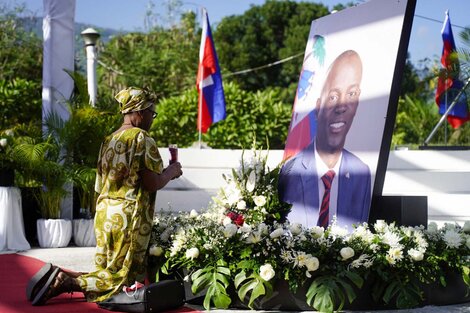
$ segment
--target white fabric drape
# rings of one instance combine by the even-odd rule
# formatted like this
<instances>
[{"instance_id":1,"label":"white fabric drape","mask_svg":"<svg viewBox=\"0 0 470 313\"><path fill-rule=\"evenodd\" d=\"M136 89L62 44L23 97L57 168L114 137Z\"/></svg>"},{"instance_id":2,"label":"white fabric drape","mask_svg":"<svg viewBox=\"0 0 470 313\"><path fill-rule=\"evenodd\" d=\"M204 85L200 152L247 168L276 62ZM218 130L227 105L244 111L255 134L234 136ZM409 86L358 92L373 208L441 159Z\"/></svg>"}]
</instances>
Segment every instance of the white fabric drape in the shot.
<instances>
[{"instance_id":1,"label":"white fabric drape","mask_svg":"<svg viewBox=\"0 0 470 313\"><path fill-rule=\"evenodd\" d=\"M0 187L0 251L12 250L13 251L22 251L31 249L30 245L26 239L25 234L23 220L21 196L20 189L16 187Z\"/></svg>"},{"instance_id":2,"label":"white fabric drape","mask_svg":"<svg viewBox=\"0 0 470 313\"><path fill-rule=\"evenodd\" d=\"M73 90L74 84L72 79L64 70L74 71L74 28L75 0L44 0L43 3L44 12L43 17L43 88L42 92L43 110L43 117L52 111L60 115L63 119L67 119L70 114L64 102L70 98Z\"/></svg>"},{"instance_id":3,"label":"white fabric drape","mask_svg":"<svg viewBox=\"0 0 470 313\"><path fill-rule=\"evenodd\" d=\"M74 30L75 0L43 0L43 76L42 99L42 112L43 120L53 112L65 120L69 119L70 113L66 102L70 97L74 87L73 79L67 74L65 70L74 71L74 43L75 37ZM67 197L62 203L62 217L72 218L72 197Z\"/></svg>"}]
</instances>

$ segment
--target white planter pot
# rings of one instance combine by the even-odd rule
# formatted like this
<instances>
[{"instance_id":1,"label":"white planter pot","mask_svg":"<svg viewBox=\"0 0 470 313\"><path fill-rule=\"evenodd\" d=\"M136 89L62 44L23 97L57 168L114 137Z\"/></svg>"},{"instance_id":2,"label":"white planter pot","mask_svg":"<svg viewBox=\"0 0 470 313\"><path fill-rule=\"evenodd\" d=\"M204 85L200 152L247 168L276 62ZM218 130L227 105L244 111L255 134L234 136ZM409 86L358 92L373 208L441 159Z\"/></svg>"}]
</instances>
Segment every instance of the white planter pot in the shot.
<instances>
[{"instance_id":1,"label":"white planter pot","mask_svg":"<svg viewBox=\"0 0 470 313\"><path fill-rule=\"evenodd\" d=\"M60 219L38 219L37 222L37 234L38 240L40 247L45 248L52 248L67 247L71 239L72 233L72 223L70 220Z\"/></svg>"},{"instance_id":2,"label":"white planter pot","mask_svg":"<svg viewBox=\"0 0 470 313\"><path fill-rule=\"evenodd\" d=\"M76 246L87 247L92 247L96 246L96 241L94 229L94 219L74 219L73 222L73 234L74 242Z\"/></svg>"}]
</instances>

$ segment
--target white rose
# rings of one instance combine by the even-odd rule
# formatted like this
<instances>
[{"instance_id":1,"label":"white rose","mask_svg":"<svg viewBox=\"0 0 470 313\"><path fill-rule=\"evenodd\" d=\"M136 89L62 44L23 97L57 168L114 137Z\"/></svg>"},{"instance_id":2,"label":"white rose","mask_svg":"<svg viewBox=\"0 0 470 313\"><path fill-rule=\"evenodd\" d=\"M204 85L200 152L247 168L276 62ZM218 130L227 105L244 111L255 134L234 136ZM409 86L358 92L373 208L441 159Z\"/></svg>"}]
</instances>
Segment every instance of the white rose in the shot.
<instances>
[{"instance_id":1,"label":"white rose","mask_svg":"<svg viewBox=\"0 0 470 313\"><path fill-rule=\"evenodd\" d=\"M261 196L257 196L253 197L253 200L256 205L257 206L261 207L265 205L266 203L266 198L264 196L260 195Z\"/></svg>"},{"instance_id":2,"label":"white rose","mask_svg":"<svg viewBox=\"0 0 470 313\"><path fill-rule=\"evenodd\" d=\"M244 200L240 200L237 204L237 209L240 210L245 210L246 208L246 202Z\"/></svg>"},{"instance_id":3,"label":"white rose","mask_svg":"<svg viewBox=\"0 0 470 313\"><path fill-rule=\"evenodd\" d=\"M463 231L466 233L470 233L470 221L466 221L463 226Z\"/></svg>"},{"instance_id":4,"label":"white rose","mask_svg":"<svg viewBox=\"0 0 470 313\"><path fill-rule=\"evenodd\" d=\"M265 264L260 267L260 275L263 280L268 281L272 279L274 277L275 273L275 272L271 264Z\"/></svg>"},{"instance_id":5,"label":"white rose","mask_svg":"<svg viewBox=\"0 0 470 313\"><path fill-rule=\"evenodd\" d=\"M198 258L199 254L199 249L194 247L189 249L187 249L185 254L186 258L193 260L193 259Z\"/></svg>"},{"instance_id":6,"label":"white rose","mask_svg":"<svg viewBox=\"0 0 470 313\"><path fill-rule=\"evenodd\" d=\"M240 232L245 233L249 233L253 230L252 229L251 225L250 225L246 223L244 223L242 227L239 228Z\"/></svg>"},{"instance_id":7,"label":"white rose","mask_svg":"<svg viewBox=\"0 0 470 313\"><path fill-rule=\"evenodd\" d=\"M149 254L154 256L158 256L157 257L162 255L163 253L163 249L160 247L156 245L152 245L149 250Z\"/></svg>"},{"instance_id":8,"label":"white rose","mask_svg":"<svg viewBox=\"0 0 470 313\"><path fill-rule=\"evenodd\" d=\"M7 143L8 143L6 138L2 138L1 140L0 138L0 146L2 147L6 147Z\"/></svg>"},{"instance_id":9,"label":"white rose","mask_svg":"<svg viewBox=\"0 0 470 313\"><path fill-rule=\"evenodd\" d=\"M230 224L232 224L232 222L231 218L230 218L226 216L226 218L225 216L222 222L223 225L226 226Z\"/></svg>"},{"instance_id":10,"label":"white rose","mask_svg":"<svg viewBox=\"0 0 470 313\"><path fill-rule=\"evenodd\" d=\"M271 231L270 238L274 239L280 237L284 234L284 229L282 228L277 228L277 229L272 232Z\"/></svg>"},{"instance_id":11,"label":"white rose","mask_svg":"<svg viewBox=\"0 0 470 313\"><path fill-rule=\"evenodd\" d=\"M340 250L340 254L343 260L346 260L354 256L355 253L353 249L349 247L345 247Z\"/></svg>"},{"instance_id":12,"label":"white rose","mask_svg":"<svg viewBox=\"0 0 470 313\"><path fill-rule=\"evenodd\" d=\"M199 214L196 210L192 209L190 212L190 217L193 218L198 216Z\"/></svg>"},{"instance_id":13,"label":"white rose","mask_svg":"<svg viewBox=\"0 0 470 313\"><path fill-rule=\"evenodd\" d=\"M299 235L300 233L301 235L302 229L302 225L299 223L294 223L289 226L290 232L295 236Z\"/></svg>"},{"instance_id":14,"label":"white rose","mask_svg":"<svg viewBox=\"0 0 470 313\"><path fill-rule=\"evenodd\" d=\"M306 267L308 272L316 271L319 267L319 262L318 258L314 257L310 257L306 259L305 264Z\"/></svg>"},{"instance_id":15,"label":"white rose","mask_svg":"<svg viewBox=\"0 0 470 313\"><path fill-rule=\"evenodd\" d=\"M408 255L412 258L413 261L422 261L424 257L424 254L420 251L416 249L411 249L408 251Z\"/></svg>"},{"instance_id":16,"label":"white rose","mask_svg":"<svg viewBox=\"0 0 470 313\"><path fill-rule=\"evenodd\" d=\"M232 224L227 224L229 225L226 225L223 231L223 233L226 238L230 238L237 233L238 227L236 225Z\"/></svg>"},{"instance_id":17,"label":"white rose","mask_svg":"<svg viewBox=\"0 0 470 313\"><path fill-rule=\"evenodd\" d=\"M324 232L324 228L319 226L313 226L310 230L313 235L315 238L319 238L319 237L323 236Z\"/></svg>"},{"instance_id":18,"label":"white rose","mask_svg":"<svg viewBox=\"0 0 470 313\"><path fill-rule=\"evenodd\" d=\"M255 171L251 171L249 175L248 179L246 183L246 188L248 192L253 192L254 188L255 190L256 180L256 175Z\"/></svg>"}]
</instances>

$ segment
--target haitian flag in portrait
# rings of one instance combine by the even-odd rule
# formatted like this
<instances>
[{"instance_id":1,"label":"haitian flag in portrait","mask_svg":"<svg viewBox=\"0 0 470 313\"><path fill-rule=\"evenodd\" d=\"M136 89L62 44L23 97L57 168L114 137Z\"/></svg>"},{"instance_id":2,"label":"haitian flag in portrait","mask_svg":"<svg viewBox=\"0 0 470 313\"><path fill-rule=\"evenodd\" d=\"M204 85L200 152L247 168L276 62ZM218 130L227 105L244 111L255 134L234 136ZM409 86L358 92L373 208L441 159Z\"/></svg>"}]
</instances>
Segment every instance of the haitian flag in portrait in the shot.
<instances>
[{"instance_id":1,"label":"haitian flag in portrait","mask_svg":"<svg viewBox=\"0 0 470 313\"><path fill-rule=\"evenodd\" d=\"M220 69L210 27L207 11L203 9L202 35L199 56L199 65L196 83L199 94L198 109L198 130L205 133L212 124L226 118L225 100Z\"/></svg>"},{"instance_id":2,"label":"haitian flag in portrait","mask_svg":"<svg viewBox=\"0 0 470 313\"><path fill-rule=\"evenodd\" d=\"M285 145L283 159L286 160L294 156L303 149L310 144L315 136L316 128L316 112L314 104L317 100L312 98L311 93L314 87L314 81L317 74L324 65L324 60L326 56L325 45L325 40L323 36L319 35L314 35L312 39L312 45L307 45L304 61L300 75L294 103L293 113L289 130Z\"/></svg>"},{"instance_id":3,"label":"haitian flag in portrait","mask_svg":"<svg viewBox=\"0 0 470 313\"><path fill-rule=\"evenodd\" d=\"M439 107L439 113L444 114L452 103L459 92L463 87L463 82L459 78L460 67L458 58L456 54L456 47L453 35L448 11L446 11L446 15L443 27L441 32L444 45L441 58L441 63L444 67L441 71L439 75L435 99L437 104ZM458 128L467 121L470 120L470 116L468 111L466 95L464 91L457 100L457 102L447 116L448 121L453 128Z\"/></svg>"}]
</instances>

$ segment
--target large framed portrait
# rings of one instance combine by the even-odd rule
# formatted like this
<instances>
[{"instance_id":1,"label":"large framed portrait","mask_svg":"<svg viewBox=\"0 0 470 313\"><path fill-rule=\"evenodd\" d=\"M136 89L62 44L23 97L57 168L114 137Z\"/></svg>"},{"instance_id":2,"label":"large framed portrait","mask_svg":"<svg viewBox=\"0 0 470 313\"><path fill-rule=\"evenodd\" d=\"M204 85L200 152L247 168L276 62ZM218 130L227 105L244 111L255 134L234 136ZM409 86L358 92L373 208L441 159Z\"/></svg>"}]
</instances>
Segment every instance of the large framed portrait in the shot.
<instances>
[{"instance_id":1,"label":"large framed portrait","mask_svg":"<svg viewBox=\"0 0 470 313\"><path fill-rule=\"evenodd\" d=\"M307 43L294 104L292 118L284 153L285 162L281 171L279 190L281 198L293 206L288 218L292 222L298 222L308 227L329 225L334 221L343 226L367 222L372 195L381 194L383 185L396 112L400 85L405 62L416 0L373 0L366 3L337 12L313 21Z\"/></svg>"}]
</instances>

